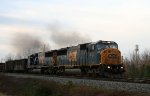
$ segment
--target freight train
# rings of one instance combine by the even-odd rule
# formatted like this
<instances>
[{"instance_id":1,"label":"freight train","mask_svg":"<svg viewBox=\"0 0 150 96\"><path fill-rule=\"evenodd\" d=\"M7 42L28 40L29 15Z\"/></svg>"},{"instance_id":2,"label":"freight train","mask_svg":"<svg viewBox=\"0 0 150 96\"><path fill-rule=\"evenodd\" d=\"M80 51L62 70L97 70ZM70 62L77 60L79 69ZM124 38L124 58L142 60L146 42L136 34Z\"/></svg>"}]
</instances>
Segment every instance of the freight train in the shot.
<instances>
[{"instance_id":1,"label":"freight train","mask_svg":"<svg viewBox=\"0 0 150 96\"><path fill-rule=\"evenodd\" d=\"M35 69L38 69L42 72L40 73L57 74L61 74L65 73L66 70L69 69L71 70L78 69L81 71L81 74L95 74L99 76L108 76L121 75L126 71L122 62L122 58L121 53L118 48L118 44L116 42L112 41L106 41L98 40L100 41L87 43L81 44L76 45L78 46L74 46L63 48L56 50L51 50L46 52L42 51L44 52L35 53L27 57L29 58L25 59L17 60L6 61L4 69L7 71L18 71L29 72Z\"/></svg>"}]
</instances>

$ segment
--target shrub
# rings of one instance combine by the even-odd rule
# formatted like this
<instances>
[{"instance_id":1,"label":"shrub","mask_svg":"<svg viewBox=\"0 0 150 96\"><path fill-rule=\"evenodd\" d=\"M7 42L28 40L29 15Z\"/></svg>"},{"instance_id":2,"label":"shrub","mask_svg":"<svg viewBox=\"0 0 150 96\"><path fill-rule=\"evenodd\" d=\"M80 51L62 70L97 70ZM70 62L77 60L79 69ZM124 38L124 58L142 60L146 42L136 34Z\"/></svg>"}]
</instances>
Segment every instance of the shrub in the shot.
<instances>
[{"instance_id":1,"label":"shrub","mask_svg":"<svg viewBox=\"0 0 150 96\"><path fill-rule=\"evenodd\" d=\"M138 54L138 56L137 56L133 53L132 55L131 53L129 60L127 57L124 61L125 66L126 64L126 73L125 73L127 77L136 78L150 78L150 52L146 50L146 52L145 50L142 54Z\"/></svg>"}]
</instances>

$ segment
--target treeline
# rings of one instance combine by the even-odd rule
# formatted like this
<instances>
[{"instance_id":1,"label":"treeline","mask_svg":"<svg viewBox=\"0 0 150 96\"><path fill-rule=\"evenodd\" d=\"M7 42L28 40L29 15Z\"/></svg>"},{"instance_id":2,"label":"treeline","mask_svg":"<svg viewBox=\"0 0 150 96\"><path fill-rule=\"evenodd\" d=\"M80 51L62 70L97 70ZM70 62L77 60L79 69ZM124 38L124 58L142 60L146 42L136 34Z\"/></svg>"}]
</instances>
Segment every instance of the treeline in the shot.
<instances>
[{"instance_id":1,"label":"treeline","mask_svg":"<svg viewBox=\"0 0 150 96\"><path fill-rule=\"evenodd\" d=\"M149 50L145 50L145 51L139 54L140 53L133 52L132 55L131 53L129 58L125 58L123 62L124 62L126 69L125 75L130 78L143 78L147 79L145 78L150 78L150 52Z\"/></svg>"}]
</instances>

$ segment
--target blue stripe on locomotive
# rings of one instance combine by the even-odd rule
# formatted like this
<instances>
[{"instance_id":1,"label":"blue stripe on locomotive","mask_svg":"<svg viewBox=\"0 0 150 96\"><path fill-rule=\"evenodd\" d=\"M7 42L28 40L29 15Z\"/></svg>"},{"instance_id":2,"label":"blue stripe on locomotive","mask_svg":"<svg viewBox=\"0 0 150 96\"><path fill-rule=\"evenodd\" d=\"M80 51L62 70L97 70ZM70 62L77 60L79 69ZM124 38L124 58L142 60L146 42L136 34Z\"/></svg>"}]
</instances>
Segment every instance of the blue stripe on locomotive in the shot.
<instances>
[{"instance_id":1,"label":"blue stripe on locomotive","mask_svg":"<svg viewBox=\"0 0 150 96\"><path fill-rule=\"evenodd\" d=\"M100 53L98 51L97 47L97 43L91 45L87 48L89 48L88 53L88 64L99 64L99 59L100 61L99 57L100 59ZM93 49L90 47L94 46L94 48ZM91 50L93 51L90 51Z\"/></svg>"},{"instance_id":2,"label":"blue stripe on locomotive","mask_svg":"<svg viewBox=\"0 0 150 96\"><path fill-rule=\"evenodd\" d=\"M58 64L59 65L63 65L67 64L67 55L59 55L61 56L57 56Z\"/></svg>"},{"instance_id":3,"label":"blue stripe on locomotive","mask_svg":"<svg viewBox=\"0 0 150 96\"><path fill-rule=\"evenodd\" d=\"M100 62L100 52L98 52L97 44L95 45L96 55L96 64L99 64Z\"/></svg>"},{"instance_id":4,"label":"blue stripe on locomotive","mask_svg":"<svg viewBox=\"0 0 150 96\"><path fill-rule=\"evenodd\" d=\"M53 65L52 61L52 57L45 57L45 64L48 65Z\"/></svg>"}]
</instances>

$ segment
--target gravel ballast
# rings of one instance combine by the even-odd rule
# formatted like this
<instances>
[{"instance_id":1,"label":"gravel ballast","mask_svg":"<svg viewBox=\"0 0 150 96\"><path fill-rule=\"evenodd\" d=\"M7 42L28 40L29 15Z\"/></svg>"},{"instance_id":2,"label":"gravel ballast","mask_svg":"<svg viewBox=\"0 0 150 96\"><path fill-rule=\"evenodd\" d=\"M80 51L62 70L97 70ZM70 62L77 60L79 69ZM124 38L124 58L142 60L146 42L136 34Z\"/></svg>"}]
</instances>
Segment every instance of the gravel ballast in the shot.
<instances>
[{"instance_id":1,"label":"gravel ballast","mask_svg":"<svg viewBox=\"0 0 150 96\"><path fill-rule=\"evenodd\" d=\"M22 74L7 73L4 75L10 76L14 76L18 78L32 78L44 80L52 80L56 82L58 82L64 84L69 83L67 82L72 82L73 84L84 85L96 87L101 88L108 89L119 90L123 91L136 92L143 92L150 93L150 84L133 83L123 82L106 81L96 80L83 79L67 78L59 77L43 76L34 75Z\"/></svg>"}]
</instances>

